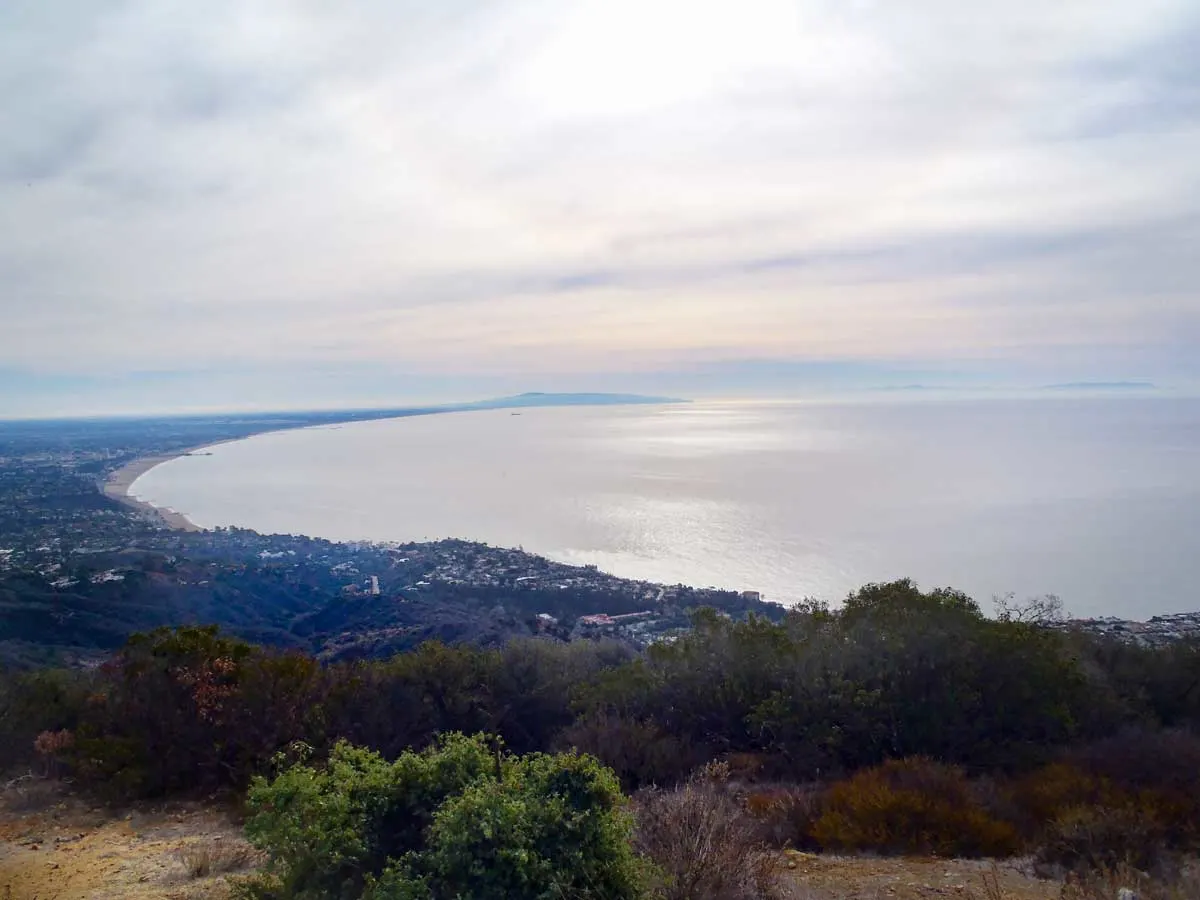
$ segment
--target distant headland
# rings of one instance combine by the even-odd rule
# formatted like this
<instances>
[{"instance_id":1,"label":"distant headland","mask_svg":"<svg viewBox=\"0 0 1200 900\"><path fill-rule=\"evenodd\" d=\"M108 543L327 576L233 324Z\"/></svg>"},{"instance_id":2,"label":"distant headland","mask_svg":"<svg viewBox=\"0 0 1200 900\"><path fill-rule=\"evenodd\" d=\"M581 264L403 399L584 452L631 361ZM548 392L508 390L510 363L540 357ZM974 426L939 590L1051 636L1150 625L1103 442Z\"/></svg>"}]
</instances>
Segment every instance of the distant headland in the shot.
<instances>
[{"instance_id":1,"label":"distant headland","mask_svg":"<svg viewBox=\"0 0 1200 900\"><path fill-rule=\"evenodd\" d=\"M559 393L528 392L517 395L457 405L451 408L462 409L490 409L526 407L658 404L671 404L691 402L684 399L634 394L612 393Z\"/></svg>"}]
</instances>

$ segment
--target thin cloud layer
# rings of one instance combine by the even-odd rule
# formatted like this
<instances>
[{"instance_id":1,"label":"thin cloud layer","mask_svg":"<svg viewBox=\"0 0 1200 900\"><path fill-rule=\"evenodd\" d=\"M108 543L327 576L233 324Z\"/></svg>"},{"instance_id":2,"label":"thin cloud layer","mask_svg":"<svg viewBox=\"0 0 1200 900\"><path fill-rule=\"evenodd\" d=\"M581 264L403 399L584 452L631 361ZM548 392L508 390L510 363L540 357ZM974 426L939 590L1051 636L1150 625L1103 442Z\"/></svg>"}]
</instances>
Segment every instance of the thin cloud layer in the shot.
<instances>
[{"instance_id":1,"label":"thin cloud layer","mask_svg":"<svg viewBox=\"0 0 1200 900\"><path fill-rule=\"evenodd\" d=\"M174 386L219 376L228 389L304 369L341 375L348 401L380 372L412 376L406 391L533 379L624 385L638 376L755 364L833 361L905 367L981 367L1004 377L1148 377L1185 385L1200 375L1200 161L1200 15L1190 0L1014 2L989 8L940 0L919 3L635 0L486 3L44 3L16 0L0 10L0 314L0 413L28 413L18 394L44 405L100 384L114 409L142 403L137 385L167 371ZM288 403L286 389L263 402Z\"/></svg>"}]
</instances>

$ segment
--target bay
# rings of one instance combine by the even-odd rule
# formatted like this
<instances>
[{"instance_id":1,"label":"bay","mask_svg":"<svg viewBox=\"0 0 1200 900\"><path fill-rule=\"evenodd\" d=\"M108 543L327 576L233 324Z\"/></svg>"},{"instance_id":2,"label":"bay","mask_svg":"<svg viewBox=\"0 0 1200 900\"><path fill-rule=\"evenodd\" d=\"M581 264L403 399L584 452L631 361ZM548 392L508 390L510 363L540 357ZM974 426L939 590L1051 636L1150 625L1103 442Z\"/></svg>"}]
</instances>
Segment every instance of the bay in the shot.
<instances>
[{"instance_id":1,"label":"bay","mask_svg":"<svg viewBox=\"0 0 1200 900\"><path fill-rule=\"evenodd\" d=\"M588 407L460 412L262 434L158 465L136 481L131 492L141 500L177 510L202 527L236 525L273 533L302 533L342 540L408 541L455 537L511 546L626 576L665 582L762 591L765 598L790 603L810 596L835 602L863 583L911 576L926 587L951 585L968 591L987 608L993 596L1058 594L1073 614L1135 617L1200 608L1200 400L1168 397L1037 398L824 403L764 401L708 402L658 406Z\"/></svg>"}]
</instances>

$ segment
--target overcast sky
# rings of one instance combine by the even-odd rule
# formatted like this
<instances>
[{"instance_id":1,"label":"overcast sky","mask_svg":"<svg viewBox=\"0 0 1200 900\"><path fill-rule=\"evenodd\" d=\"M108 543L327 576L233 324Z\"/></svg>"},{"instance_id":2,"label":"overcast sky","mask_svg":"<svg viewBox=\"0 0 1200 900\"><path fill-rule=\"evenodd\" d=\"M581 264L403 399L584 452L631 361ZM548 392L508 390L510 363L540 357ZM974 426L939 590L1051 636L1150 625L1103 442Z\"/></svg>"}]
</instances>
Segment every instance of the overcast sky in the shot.
<instances>
[{"instance_id":1,"label":"overcast sky","mask_svg":"<svg viewBox=\"0 0 1200 900\"><path fill-rule=\"evenodd\" d=\"M565 0L378 2L3 0L0 20L0 415L385 403L543 389L671 390L676 393L802 392L815 385L871 386L918 381L979 384L1134 379L1193 389L1200 377L1200 6L1193 0L915 0L899 3L846 0Z\"/></svg>"}]
</instances>

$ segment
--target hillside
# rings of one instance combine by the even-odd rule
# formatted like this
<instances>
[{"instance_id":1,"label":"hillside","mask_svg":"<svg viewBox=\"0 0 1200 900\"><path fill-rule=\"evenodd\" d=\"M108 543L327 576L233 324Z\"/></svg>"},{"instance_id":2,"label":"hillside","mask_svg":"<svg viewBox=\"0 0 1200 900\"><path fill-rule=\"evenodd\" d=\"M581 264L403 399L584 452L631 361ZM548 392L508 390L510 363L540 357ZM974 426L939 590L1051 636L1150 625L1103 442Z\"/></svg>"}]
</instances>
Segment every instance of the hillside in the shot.
<instances>
[{"instance_id":1,"label":"hillside","mask_svg":"<svg viewBox=\"0 0 1200 900\"><path fill-rule=\"evenodd\" d=\"M128 811L91 810L77 797L54 795L52 809L15 811L5 801L21 801L12 787L0 799L0 897L11 900L226 900L229 880L253 871L259 857L245 842L239 822L221 807L182 803ZM793 853L784 856L790 897L799 900L925 900L939 896L986 897L984 880L993 870L988 862L926 858L868 859ZM1059 897L1059 884L1031 876L1021 868L1005 864L997 870L1004 900L1052 900ZM207 862L210 871L197 871Z\"/></svg>"},{"instance_id":2,"label":"hillside","mask_svg":"<svg viewBox=\"0 0 1200 900\"><path fill-rule=\"evenodd\" d=\"M310 652L328 658L389 655L431 639L493 647L511 638L536 634L567 640L581 615L653 613L624 635L634 645L647 642L655 633L688 627L687 610L707 606L738 616L753 612L779 619L783 608L732 592L657 585L613 577L592 568L562 565L531 554L462 541L396 545L351 544L234 529L200 533L158 531L142 536L133 547L70 555L69 563L0 569L0 660L19 665L92 657L117 647L132 633L166 625L210 623L252 641Z\"/></svg>"}]
</instances>

